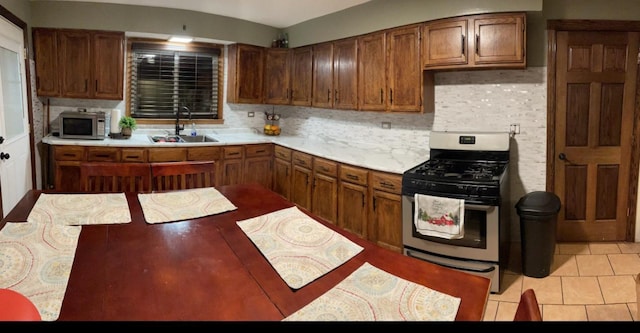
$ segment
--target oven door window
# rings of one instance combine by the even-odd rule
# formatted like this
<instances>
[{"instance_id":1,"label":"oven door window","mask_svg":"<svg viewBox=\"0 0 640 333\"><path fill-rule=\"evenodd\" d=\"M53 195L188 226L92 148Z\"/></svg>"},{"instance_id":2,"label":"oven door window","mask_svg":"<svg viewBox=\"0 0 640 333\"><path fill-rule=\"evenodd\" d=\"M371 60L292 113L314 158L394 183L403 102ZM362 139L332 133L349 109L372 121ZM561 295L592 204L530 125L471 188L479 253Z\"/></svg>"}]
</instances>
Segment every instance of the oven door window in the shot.
<instances>
[{"instance_id":1,"label":"oven door window","mask_svg":"<svg viewBox=\"0 0 640 333\"><path fill-rule=\"evenodd\" d=\"M459 239L449 239L424 235L418 232L414 223L412 223L412 233L414 237L423 239L439 243L474 248L483 249L487 249L487 211L465 208L464 231L464 237ZM415 211L415 203L412 203L412 211Z\"/></svg>"}]
</instances>

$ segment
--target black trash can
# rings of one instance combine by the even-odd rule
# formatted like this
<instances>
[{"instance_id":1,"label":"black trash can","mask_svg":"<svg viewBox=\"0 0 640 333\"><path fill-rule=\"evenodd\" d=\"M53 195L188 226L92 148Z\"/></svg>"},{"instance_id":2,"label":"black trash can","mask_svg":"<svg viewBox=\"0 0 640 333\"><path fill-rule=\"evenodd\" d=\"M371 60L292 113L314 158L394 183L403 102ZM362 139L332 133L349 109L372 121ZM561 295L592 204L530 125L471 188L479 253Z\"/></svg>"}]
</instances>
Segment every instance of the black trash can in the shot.
<instances>
[{"instance_id":1,"label":"black trash can","mask_svg":"<svg viewBox=\"0 0 640 333\"><path fill-rule=\"evenodd\" d=\"M520 217L522 256L522 267L524 275L531 277L542 278L549 275L555 249L556 239L557 217L561 205L560 200L554 193L540 191L536 191L523 196L516 205L517 212Z\"/></svg>"}]
</instances>

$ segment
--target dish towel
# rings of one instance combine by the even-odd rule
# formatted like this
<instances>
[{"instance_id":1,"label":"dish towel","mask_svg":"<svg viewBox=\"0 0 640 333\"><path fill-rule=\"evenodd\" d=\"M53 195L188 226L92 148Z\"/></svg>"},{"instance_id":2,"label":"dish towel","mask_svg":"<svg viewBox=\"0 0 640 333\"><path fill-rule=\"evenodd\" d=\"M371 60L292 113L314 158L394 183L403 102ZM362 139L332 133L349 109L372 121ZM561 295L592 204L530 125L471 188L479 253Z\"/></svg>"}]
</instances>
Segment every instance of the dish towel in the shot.
<instances>
[{"instance_id":1,"label":"dish towel","mask_svg":"<svg viewBox=\"0 0 640 333\"><path fill-rule=\"evenodd\" d=\"M440 197L418 194L416 193L414 198L415 204L415 213L414 222L417 232L423 235L431 236L449 239L459 239L464 237L464 200L451 198Z\"/></svg>"},{"instance_id":2,"label":"dish towel","mask_svg":"<svg viewBox=\"0 0 640 333\"><path fill-rule=\"evenodd\" d=\"M282 320L284 321L454 321L457 314L461 299L403 279L365 262L362 266L334 287L307 305Z\"/></svg>"}]
</instances>

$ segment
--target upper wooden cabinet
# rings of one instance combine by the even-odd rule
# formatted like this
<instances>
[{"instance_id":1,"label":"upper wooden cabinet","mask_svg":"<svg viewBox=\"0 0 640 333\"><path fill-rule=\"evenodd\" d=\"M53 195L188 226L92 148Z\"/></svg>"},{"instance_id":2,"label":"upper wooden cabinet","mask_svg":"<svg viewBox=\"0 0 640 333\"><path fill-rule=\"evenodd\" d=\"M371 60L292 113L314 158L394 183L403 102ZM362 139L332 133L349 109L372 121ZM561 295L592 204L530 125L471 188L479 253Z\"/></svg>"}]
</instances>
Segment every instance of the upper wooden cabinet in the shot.
<instances>
[{"instance_id":1,"label":"upper wooden cabinet","mask_svg":"<svg viewBox=\"0 0 640 333\"><path fill-rule=\"evenodd\" d=\"M37 95L54 97L121 100L123 96L124 52L124 32L63 29L33 28L35 54Z\"/></svg>"},{"instance_id":2,"label":"upper wooden cabinet","mask_svg":"<svg viewBox=\"0 0 640 333\"><path fill-rule=\"evenodd\" d=\"M292 68L291 72L292 76L291 85L291 105L302 106L311 106L312 82L312 74L313 68L312 64L313 58L313 51L312 47L308 46L306 47L294 48L292 56Z\"/></svg>"},{"instance_id":3,"label":"upper wooden cabinet","mask_svg":"<svg viewBox=\"0 0 640 333\"><path fill-rule=\"evenodd\" d=\"M269 104L274 104L285 105L290 104L291 98L291 79L292 57L292 50L285 48L267 48L265 54L264 85L264 103Z\"/></svg>"},{"instance_id":4,"label":"upper wooden cabinet","mask_svg":"<svg viewBox=\"0 0 640 333\"><path fill-rule=\"evenodd\" d=\"M381 111L417 112L422 111L422 98L423 94L422 77L422 69L420 65L420 25L414 25L402 28L394 29L362 36L358 40L358 104L360 110Z\"/></svg>"},{"instance_id":5,"label":"upper wooden cabinet","mask_svg":"<svg viewBox=\"0 0 640 333\"><path fill-rule=\"evenodd\" d=\"M334 93L333 100L333 107L337 109L342 109L357 110L357 38L351 38L333 42L333 89Z\"/></svg>"},{"instance_id":6,"label":"upper wooden cabinet","mask_svg":"<svg viewBox=\"0 0 640 333\"><path fill-rule=\"evenodd\" d=\"M228 61L229 65L228 76L227 101L230 103L263 103L263 73L265 48L256 46L241 44L233 44L228 46Z\"/></svg>"},{"instance_id":7,"label":"upper wooden cabinet","mask_svg":"<svg viewBox=\"0 0 640 333\"><path fill-rule=\"evenodd\" d=\"M332 101L333 91L333 43L325 43L323 44L317 44L313 46L312 96L312 107L331 108L333 105Z\"/></svg>"},{"instance_id":8,"label":"upper wooden cabinet","mask_svg":"<svg viewBox=\"0 0 640 333\"><path fill-rule=\"evenodd\" d=\"M414 112L418 112L422 111L422 69L420 65L420 26L417 25L404 28L390 30L387 35L388 51L387 71L389 95L387 106L388 111Z\"/></svg>"},{"instance_id":9,"label":"upper wooden cabinet","mask_svg":"<svg viewBox=\"0 0 640 333\"><path fill-rule=\"evenodd\" d=\"M438 69L503 68L526 68L526 13L503 13L495 14L476 15L428 22L423 25L422 62L425 69Z\"/></svg>"}]
</instances>

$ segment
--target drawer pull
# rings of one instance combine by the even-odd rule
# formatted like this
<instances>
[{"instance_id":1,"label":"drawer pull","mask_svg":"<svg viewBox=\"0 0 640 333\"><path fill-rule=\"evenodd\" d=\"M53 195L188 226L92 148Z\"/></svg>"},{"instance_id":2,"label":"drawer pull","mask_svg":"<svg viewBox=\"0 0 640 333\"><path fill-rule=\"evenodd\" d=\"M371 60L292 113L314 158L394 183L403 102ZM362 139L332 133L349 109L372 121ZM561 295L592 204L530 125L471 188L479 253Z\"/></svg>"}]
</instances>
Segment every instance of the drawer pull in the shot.
<instances>
[{"instance_id":1,"label":"drawer pull","mask_svg":"<svg viewBox=\"0 0 640 333\"><path fill-rule=\"evenodd\" d=\"M322 171L327 172L330 170L328 168L323 166L323 167L320 168Z\"/></svg>"},{"instance_id":2,"label":"drawer pull","mask_svg":"<svg viewBox=\"0 0 640 333\"><path fill-rule=\"evenodd\" d=\"M107 154L97 154L94 156L102 158L108 158L111 156Z\"/></svg>"},{"instance_id":3,"label":"drawer pull","mask_svg":"<svg viewBox=\"0 0 640 333\"><path fill-rule=\"evenodd\" d=\"M66 153L64 153L63 156L74 157L76 156L76 154Z\"/></svg>"},{"instance_id":4,"label":"drawer pull","mask_svg":"<svg viewBox=\"0 0 640 333\"><path fill-rule=\"evenodd\" d=\"M383 187L393 189L396 187L391 183L388 183L383 181L379 184Z\"/></svg>"},{"instance_id":5,"label":"drawer pull","mask_svg":"<svg viewBox=\"0 0 640 333\"><path fill-rule=\"evenodd\" d=\"M257 150L256 153L263 153L266 151L264 150Z\"/></svg>"},{"instance_id":6,"label":"drawer pull","mask_svg":"<svg viewBox=\"0 0 640 333\"><path fill-rule=\"evenodd\" d=\"M140 158L140 156L134 156L136 155L132 156L125 156L125 158L130 159Z\"/></svg>"},{"instance_id":7,"label":"drawer pull","mask_svg":"<svg viewBox=\"0 0 640 333\"><path fill-rule=\"evenodd\" d=\"M238 152L233 152L229 153L229 155L237 155L240 153Z\"/></svg>"},{"instance_id":8,"label":"drawer pull","mask_svg":"<svg viewBox=\"0 0 640 333\"><path fill-rule=\"evenodd\" d=\"M349 174L347 174L346 177L353 180L359 180L359 177L355 175Z\"/></svg>"}]
</instances>

